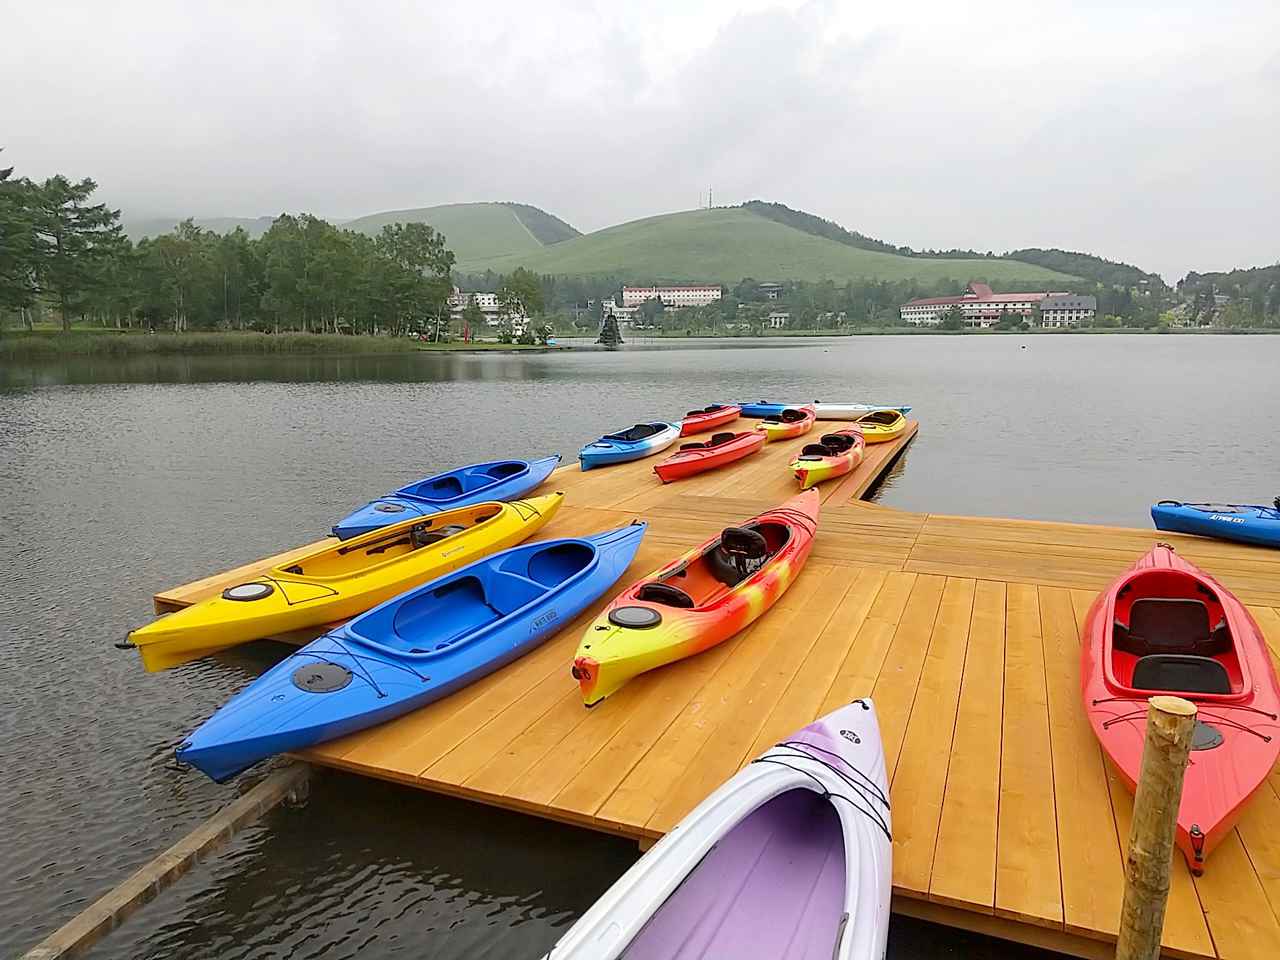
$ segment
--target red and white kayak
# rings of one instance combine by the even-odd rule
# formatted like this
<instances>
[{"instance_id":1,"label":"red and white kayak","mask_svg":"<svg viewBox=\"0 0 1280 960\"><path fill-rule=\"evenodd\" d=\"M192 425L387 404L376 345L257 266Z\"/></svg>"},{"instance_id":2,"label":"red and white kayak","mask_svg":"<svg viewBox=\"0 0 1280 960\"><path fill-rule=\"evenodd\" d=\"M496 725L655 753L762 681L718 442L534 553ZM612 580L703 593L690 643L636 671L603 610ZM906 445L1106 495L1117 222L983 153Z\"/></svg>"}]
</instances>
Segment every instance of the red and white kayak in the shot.
<instances>
[{"instance_id":1,"label":"red and white kayak","mask_svg":"<svg viewBox=\"0 0 1280 960\"><path fill-rule=\"evenodd\" d=\"M716 433L708 441L683 443L677 452L653 468L664 484L726 465L758 452L765 444L766 436L756 430L737 433Z\"/></svg>"},{"instance_id":2,"label":"red and white kayak","mask_svg":"<svg viewBox=\"0 0 1280 960\"><path fill-rule=\"evenodd\" d=\"M1081 675L1084 705L1094 732L1132 791L1140 769L1148 698L1158 694L1176 695L1196 703L1199 712L1178 816L1176 840L1194 874L1203 873L1205 859L1232 827L1244 805L1265 780L1280 756L1280 690L1262 632L1244 605L1214 578L1160 543L1095 599L1084 626Z\"/></svg>"},{"instance_id":3,"label":"red and white kayak","mask_svg":"<svg viewBox=\"0 0 1280 960\"><path fill-rule=\"evenodd\" d=\"M701 410L690 411L681 422L681 436L686 436L714 429L732 422L741 415L741 407L734 405L712 404Z\"/></svg>"}]
</instances>

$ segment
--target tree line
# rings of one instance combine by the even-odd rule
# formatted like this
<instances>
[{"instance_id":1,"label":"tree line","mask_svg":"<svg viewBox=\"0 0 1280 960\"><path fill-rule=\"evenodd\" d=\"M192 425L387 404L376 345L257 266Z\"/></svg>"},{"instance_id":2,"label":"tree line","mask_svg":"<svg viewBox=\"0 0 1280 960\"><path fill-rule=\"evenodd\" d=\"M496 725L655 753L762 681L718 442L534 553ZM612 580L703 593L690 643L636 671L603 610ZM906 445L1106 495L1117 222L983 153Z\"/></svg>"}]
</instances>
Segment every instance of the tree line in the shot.
<instances>
[{"instance_id":1,"label":"tree line","mask_svg":"<svg viewBox=\"0 0 1280 960\"><path fill-rule=\"evenodd\" d=\"M11 169L0 172L0 229L6 241L0 251L0 309L18 313L30 329L38 312L52 308L66 331L77 321L124 327L143 326L180 332L217 329L343 333L403 332L436 327L448 320L453 256L442 235L423 223L391 224L374 237L340 229L314 215L281 215L261 238L252 239L240 228L221 236L184 221L167 234L133 243L119 229L119 212L91 200L96 184L90 179L74 182L58 175L40 183L13 178Z\"/></svg>"}]
</instances>

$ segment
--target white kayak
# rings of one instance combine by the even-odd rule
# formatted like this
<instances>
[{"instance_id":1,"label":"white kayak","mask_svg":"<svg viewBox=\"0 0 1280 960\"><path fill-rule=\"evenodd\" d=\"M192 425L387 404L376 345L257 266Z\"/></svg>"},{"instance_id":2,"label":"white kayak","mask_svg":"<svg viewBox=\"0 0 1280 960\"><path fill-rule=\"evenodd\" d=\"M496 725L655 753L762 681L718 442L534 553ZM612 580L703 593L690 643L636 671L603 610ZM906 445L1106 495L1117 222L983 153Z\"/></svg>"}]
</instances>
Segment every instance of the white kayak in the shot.
<instances>
[{"instance_id":1,"label":"white kayak","mask_svg":"<svg viewBox=\"0 0 1280 960\"><path fill-rule=\"evenodd\" d=\"M850 420L871 412L890 410L900 412L905 415L911 412L912 406L879 405L864 403L848 403L826 402L817 401L812 404L817 414L817 420Z\"/></svg>"},{"instance_id":2,"label":"white kayak","mask_svg":"<svg viewBox=\"0 0 1280 960\"><path fill-rule=\"evenodd\" d=\"M610 888L555 945L546 960L692 960L696 958L767 957L777 960L881 960L885 955L891 891L891 825L884 757L876 714L870 700L858 700L809 725L756 759L702 802Z\"/></svg>"}]
</instances>

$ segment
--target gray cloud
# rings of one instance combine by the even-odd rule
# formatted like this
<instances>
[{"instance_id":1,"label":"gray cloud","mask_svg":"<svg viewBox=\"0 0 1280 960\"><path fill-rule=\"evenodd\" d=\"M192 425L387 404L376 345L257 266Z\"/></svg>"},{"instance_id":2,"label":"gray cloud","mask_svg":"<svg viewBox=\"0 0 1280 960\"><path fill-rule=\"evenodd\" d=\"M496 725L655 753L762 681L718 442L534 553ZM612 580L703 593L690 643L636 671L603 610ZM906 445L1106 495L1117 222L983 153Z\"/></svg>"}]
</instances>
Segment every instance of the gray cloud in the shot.
<instances>
[{"instance_id":1,"label":"gray cloud","mask_svg":"<svg viewBox=\"0 0 1280 960\"><path fill-rule=\"evenodd\" d=\"M1035 4L996 0L967 4L920 0L875 3L661 2L625 8L610 3L413 4L409 3L33 4L1 0L0 145L22 174L94 176L105 199L134 215L258 215L302 209L333 217L453 201L509 198L538 204L585 229L697 205L711 184L718 202L776 198L869 234L916 246L1002 249L1033 244L1081 249L1155 268L1172 280L1187 270L1275 262L1280 166L1280 6L1271 2Z\"/></svg>"}]
</instances>

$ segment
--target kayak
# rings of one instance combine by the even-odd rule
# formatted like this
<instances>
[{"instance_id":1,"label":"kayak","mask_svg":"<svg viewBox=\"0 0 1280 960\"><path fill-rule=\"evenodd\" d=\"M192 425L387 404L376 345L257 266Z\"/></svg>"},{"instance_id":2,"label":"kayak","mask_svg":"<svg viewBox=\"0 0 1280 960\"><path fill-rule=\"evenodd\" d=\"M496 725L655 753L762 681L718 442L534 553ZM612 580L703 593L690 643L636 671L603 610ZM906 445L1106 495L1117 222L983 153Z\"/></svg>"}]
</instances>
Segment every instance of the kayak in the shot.
<instances>
[{"instance_id":1,"label":"kayak","mask_svg":"<svg viewBox=\"0 0 1280 960\"><path fill-rule=\"evenodd\" d=\"M766 442L765 434L758 431L745 431L737 433L716 433L708 441L683 443L676 453L654 467L655 472L664 484L734 462L759 451Z\"/></svg>"},{"instance_id":2,"label":"kayak","mask_svg":"<svg viewBox=\"0 0 1280 960\"><path fill-rule=\"evenodd\" d=\"M764 432L768 442L794 438L809 432L816 421L816 417L811 407L787 408L775 418L766 418L757 425L756 429Z\"/></svg>"},{"instance_id":3,"label":"kayak","mask_svg":"<svg viewBox=\"0 0 1280 960\"><path fill-rule=\"evenodd\" d=\"M909 413L913 407L889 404L855 403L835 403L815 402L809 405L814 407L819 420L851 420L865 413L883 410L896 410L904 414ZM757 418L776 417L785 409L806 406L802 403L782 403L762 400L753 402L742 402L738 404L744 417Z\"/></svg>"},{"instance_id":4,"label":"kayak","mask_svg":"<svg viewBox=\"0 0 1280 960\"><path fill-rule=\"evenodd\" d=\"M860 428L867 443L887 442L896 439L906 431L908 424L903 414L895 410L881 410L862 415L856 421L856 426Z\"/></svg>"},{"instance_id":5,"label":"kayak","mask_svg":"<svg viewBox=\"0 0 1280 960\"><path fill-rule=\"evenodd\" d=\"M687 436L725 425L734 421L740 416L740 408L735 405L712 404L701 410L690 411L681 423L681 436Z\"/></svg>"},{"instance_id":6,"label":"kayak","mask_svg":"<svg viewBox=\"0 0 1280 960\"><path fill-rule=\"evenodd\" d=\"M860 430L855 426L824 435L819 443L804 445L800 455L788 465L802 485L800 489L805 490L825 480L848 474L862 462L865 451L865 441Z\"/></svg>"},{"instance_id":7,"label":"kayak","mask_svg":"<svg viewBox=\"0 0 1280 960\"><path fill-rule=\"evenodd\" d=\"M857 700L808 725L750 763L697 806L639 860L562 936L544 960L679 960L762 957L784 960L881 960L886 953L892 882L891 814L885 761L877 716L871 700Z\"/></svg>"},{"instance_id":8,"label":"kayak","mask_svg":"<svg viewBox=\"0 0 1280 960\"><path fill-rule=\"evenodd\" d=\"M1151 508L1151 516L1156 527L1160 530L1185 533L1280 548L1280 497L1272 506L1200 503L1185 503L1167 500L1161 501Z\"/></svg>"},{"instance_id":9,"label":"kayak","mask_svg":"<svg viewBox=\"0 0 1280 960\"><path fill-rule=\"evenodd\" d=\"M817 401L812 404L819 420L851 420L867 413L887 410L900 412L905 415L911 412L912 407L908 405L826 402Z\"/></svg>"},{"instance_id":10,"label":"kayak","mask_svg":"<svg viewBox=\"0 0 1280 960\"><path fill-rule=\"evenodd\" d=\"M225 704L178 748L176 757L221 782L273 755L299 750L382 723L448 695L527 653L568 623L614 584L631 562L645 533L646 525L639 523L587 537L542 541L499 552L388 600L309 644L272 668Z\"/></svg>"},{"instance_id":11,"label":"kayak","mask_svg":"<svg viewBox=\"0 0 1280 960\"><path fill-rule=\"evenodd\" d=\"M330 543L252 579L223 589L221 593L134 630L129 637L148 671L162 670L256 639L351 618L409 588L527 539L555 514L564 498L562 492L523 500L484 503L411 519L338 543Z\"/></svg>"},{"instance_id":12,"label":"kayak","mask_svg":"<svg viewBox=\"0 0 1280 960\"><path fill-rule=\"evenodd\" d=\"M558 465L561 456L555 455L534 461L506 460L475 464L429 477L405 486L354 511L332 527L333 535L343 540L395 523L409 516L425 516L449 509L489 501L509 500L524 496L542 483Z\"/></svg>"},{"instance_id":13,"label":"kayak","mask_svg":"<svg viewBox=\"0 0 1280 960\"><path fill-rule=\"evenodd\" d=\"M667 448L679 438L681 428L676 423L656 422L637 424L623 431L607 435L583 447L579 453L580 469L584 471L596 467L636 460L659 452Z\"/></svg>"},{"instance_id":14,"label":"kayak","mask_svg":"<svg viewBox=\"0 0 1280 960\"><path fill-rule=\"evenodd\" d=\"M763 615L782 595L801 571L812 546L819 513L818 491L809 490L695 547L631 586L614 599L587 630L577 650L571 674L579 683L585 705L592 706L639 674L694 655L723 642Z\"/></svg>"},{"instance_id":15,"label":"kayak","mask_svg":"<svg viewBox=\"0 0 1280 960\"><path fill-rule=\"evenodd\" d=\"M1267 778L1280 756L1280 691L1263 634L1245 606L1218 581L1183 558L1162 543L1140 559L1095 599L1084 625L1081 674L1084 706L1096 736L1132 791L1140 769L1148 698L1160 692L1194 701L1199 711L1177 821L1176 840L1194 874L1202 874L1206 858L1232 827L1245 803Z\"/></svg>"}]
</instances>

